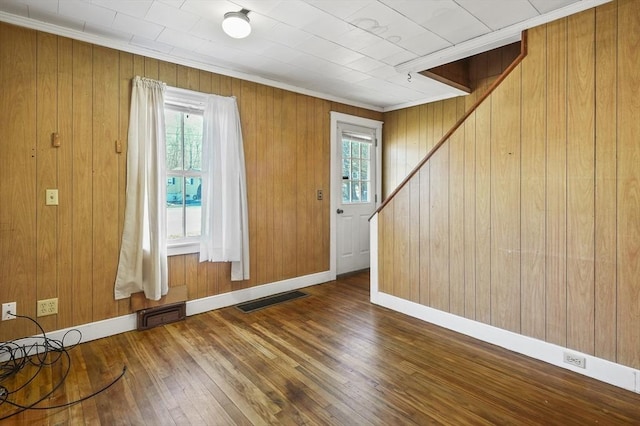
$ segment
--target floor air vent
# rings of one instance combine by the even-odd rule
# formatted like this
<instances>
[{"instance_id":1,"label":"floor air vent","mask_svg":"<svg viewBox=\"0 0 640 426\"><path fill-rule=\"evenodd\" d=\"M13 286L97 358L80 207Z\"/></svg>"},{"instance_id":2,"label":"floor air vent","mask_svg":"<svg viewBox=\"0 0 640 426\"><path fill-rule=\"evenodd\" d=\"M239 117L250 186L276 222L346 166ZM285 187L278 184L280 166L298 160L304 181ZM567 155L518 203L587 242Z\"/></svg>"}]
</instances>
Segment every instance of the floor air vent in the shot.
<instances>
[{"instance_id":1,"label":"floor air vent","mask_svg":"<svg viewBox=\"0 0 640 426\"><path fill-rule=\"evenodd\" d=\"M182 320L186 317L186 304L184 301L178 303L145 309L138 311L137 316L137 330L143 330L162 325Z\"/></svg>"},{"instance_id":2,"label":"floor air vent","mask_svg":"<svg viewBox=\"0 0 640 426\"><path fill-rule=\"evenodd\" d=\"M303 292L299 291L290 291L292 292L283 293L276 295L267 297L249 302L243 303L235 306L245 313L248 313L277 304L307 296L307 294Z\"/></svg>"}]
</instances>

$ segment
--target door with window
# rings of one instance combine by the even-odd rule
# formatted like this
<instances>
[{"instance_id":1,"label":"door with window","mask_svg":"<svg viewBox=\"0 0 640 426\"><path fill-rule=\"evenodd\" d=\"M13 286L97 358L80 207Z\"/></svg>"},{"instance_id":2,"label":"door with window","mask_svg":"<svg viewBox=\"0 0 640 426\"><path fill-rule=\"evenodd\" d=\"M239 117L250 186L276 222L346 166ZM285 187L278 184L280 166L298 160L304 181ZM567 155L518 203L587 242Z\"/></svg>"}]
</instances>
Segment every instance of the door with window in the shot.
<instances>
[{"instance_id":1,"label":"door with window","mask_svg":"<svg viewBox=\"0 0 640 426\"><path fill-rule=\"evenodd\" d=\"M338 123L337 150L340 164L339 171L339 176L334 177L339 196L336 212L337 218L337 234L336 238L337 258L336 269L337 275L368 268L370 264L370 248L369 219L376 208L376 129L341 123Z\"/></svg>"}]
</instances>

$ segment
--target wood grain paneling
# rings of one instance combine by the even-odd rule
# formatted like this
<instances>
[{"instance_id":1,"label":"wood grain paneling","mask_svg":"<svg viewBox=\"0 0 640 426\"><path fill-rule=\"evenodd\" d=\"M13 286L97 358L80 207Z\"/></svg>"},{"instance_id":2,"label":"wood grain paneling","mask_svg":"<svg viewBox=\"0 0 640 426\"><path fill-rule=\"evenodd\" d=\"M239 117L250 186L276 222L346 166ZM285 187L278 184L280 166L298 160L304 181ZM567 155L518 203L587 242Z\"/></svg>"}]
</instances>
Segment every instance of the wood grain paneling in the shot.
<instances>
[{"instance_id":1,"label":"wood grain paneling","mask_svg":"<svg viewBox=\"0 0 640 426\"><path fill-rule=\"evenodd\" d=\"M640 259L638 255L640 251L640 166L640 121L637 116L640 109L640 99L637 95L637 89L640 85L640 57L637 53L637 47L640 42L640 4L632 0L619 1L618 20L618 35L617 92L618 96L617 145L618 158L617 193L617 251L618 255L617 268L617 361L640 369L640 292Z\"/></svg>"},{"instance_id":2,"label":"wood grain paneling","mask_svg":"<svg viewBox=\"0 0 640 426\"><path fill-rule=\"evenodd\" d=\"M0 106L3 112L0 116L0 127L4 133L0 141L0 150L3 159L0 171L0 265L2 272L2 302L16 301L18 313L32 315L36 312L34 303L36 295L35 278L33 271L37 269L36 224L36 179L37 129L35 125L37 112L36 73L37 41L36 36L33 32L0 24L0 81L3 85L0 98ZM31 333L35 331L34 327L24 321L14 320L10 327L17 333ZM38 200L43 203L44 193Z\"/></svg>"},{"instance_id":3,"label":"wood grain paneling","mask_svg":"<svg viewBox=\"0 0 640 426\"><path fill-rule=\"evenodd\" d=\"M596 125L595 212L595 327L598 331L595 335L595 356L612 361L616 359L616 336L617 244L616 226L617 206L616 176L617 170L616 156L617 152L617 74L616 70L617 56L617 4L613 2L601 7L596 15L596 66L595 70L596 76Z\"/></svg>"},{"instance_id":4,"label":"wood grain paneling","mask_svg":"<svg viewBox=\"0 0 640 426\"><path fill-rule=\"evenodd\" d=\"M381 120L383 114L295 93L160 60L118 51L2 23L0 27L0 124L6 136L0 142L2 166L0 172L0 266L4 273L0 283L0 301L17 301L19 313L34 315L37 299L55 297L59 299L59 315L41 318L47 331L131 313L129 300L113 301L113 287L123 226L126 179L126 156L131 80L136 75L159 79L172 86L226 96L236 96L241 113L247 170L251 266L251 279L243 282L230 282L230 263L200 263L196 254L169 257L169 286L186 285L190 300L328 270L330 263L329 245L330 155L330 110ZM36 332L24 323L13 322L11 329L0 328L0 340ZM44 189L59 188L59 206L45 206ZM59 132L61 148L51 147L51 133ZM324 201L316 201L316 189L324 190ZM115 142L121 142L123 153L116 153Z\"/></svg>"},{"instance_id":5,"label":"wood grain paneling","mask_svg":"<svg viewBox=\"0 0 640 426\"><path fill-rule=\"evenodd\" d=\"M545 339L545 316L540 314L545 311L545 238L546 232L545 209L546 195L545 191L546 149L545 131L546 127L546 75L538 70L546 68L546 27L538 27L529 31L527 60L522 64L522 98L528 100L522 104L521 178L521 265L522 269L521 280L522 291L521 300L521 334L540 339Z\"/></svg>"},{"instance_id":6,"label":"wood grain paneling","mask_svg":"<svg viewBox=\"0 0 640 426\"><path fill-rule=\"evenodd\" d=\"M521 75L519 67L511 73L496 90L492 96L491 161L491 272L491 324L500 328L520 332L520 165L521 110L511 106L521 104Z\"/></svg>"},{"instance_id":7,"label":"wood grain paneling","mask_svg":"<svg viewBox=\"0 0 640 426\"><path fill-rule=\"evenodd\" d=\"M422 263L419 281L422 304L636 368L640 368L640 288L637 281L640 274L640 171L640 126L636 116L640 108L637 46L640 42L640 1L620 0L528 31L529 53L433 155L420 163L422 167L387 201L380 214L399 208L395 197L410 205L419 200L419 209L410 208L409 218L388 216L379 231L380 261L389 280L388 268L402 264L384 245L398 246L398 238L405 238L405 222L416 224L420 250L409 251L409 264ZM485 87L481 86L464 102L453 100L430 104L418 116L419 137L443 134L459 109L465 110ZM385 114L386 136L392 139L397 133L399 111ZM405 138L397 144L387 138L387 151L402 156L398 150L413 144ZM414 283L401 283L390 289L410 287ZM406 277L395 274L398 279L417 280L413 275ZM407 119L404 128L417 127ZM462 273L465 287L457 287ZM428 233L422 223L429 220Z\"/></svg>"},{"instance_id":8,"label":"wood grain paneling","mask_svg":"<svg viewBox=\"0 0 640 426\"><path fill-rule=\"evenodd\" d=\"M595 11L591 10L567 18L568 55L567 80L567 215L567 304L572 308L567 310L567 345L586 353L594 354L594 250L595 134L595 103L594 44Z\"/></svg>"}]
</instances>

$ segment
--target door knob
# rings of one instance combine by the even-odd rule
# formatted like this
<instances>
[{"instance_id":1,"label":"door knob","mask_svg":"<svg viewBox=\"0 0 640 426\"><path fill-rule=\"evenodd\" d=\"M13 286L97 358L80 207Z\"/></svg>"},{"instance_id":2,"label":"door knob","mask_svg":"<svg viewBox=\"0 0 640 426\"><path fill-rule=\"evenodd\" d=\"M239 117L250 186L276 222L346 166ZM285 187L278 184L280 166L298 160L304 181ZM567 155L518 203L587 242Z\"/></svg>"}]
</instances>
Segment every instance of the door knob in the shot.
<instances>
[{"instance_id":1,"label":"door knob","mask_svg":"<svg viewBox=\"0 0 640 426\"><path fill-rule=\"evenodd\" d=\"M341 214L345 211L343 209L337 209L337 214Z\"/></svg>"}]
</instances>

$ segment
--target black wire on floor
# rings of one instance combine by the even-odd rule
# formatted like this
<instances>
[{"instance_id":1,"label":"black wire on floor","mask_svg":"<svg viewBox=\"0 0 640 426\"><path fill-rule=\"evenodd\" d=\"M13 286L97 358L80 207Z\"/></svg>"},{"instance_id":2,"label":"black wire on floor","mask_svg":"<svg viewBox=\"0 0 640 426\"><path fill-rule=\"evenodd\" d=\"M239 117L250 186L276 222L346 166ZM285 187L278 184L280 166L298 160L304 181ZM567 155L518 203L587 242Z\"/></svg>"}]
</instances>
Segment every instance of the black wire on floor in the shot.
<instances>
[{"instance_id":1,"label":"black wire on floor","mask_svg":"<svg viewBox=\"0 0 640 426\"><path fill-rule=\"evenodd\" d=\"M61 404L49 406L38 406L61 387L70 372L71 366L71 358L68 351L72 349L80 343L82 338L82 333L76 329L71 329L64 334L61 341L47 337L41 325L34 319L27 316L11 314L18 318L22 318L33 322L41 333L41 335L29 338L29 343L25 343L25 338L5 342L0 344L0 359L7 359L0 363L0 406L8 404L16 408L13 412L0 417L1 421L28 410L45 410L63 408L78 404L107 390L123 377L127 369L125 365L120 374L109 383L97 391L73 401ZM51 389L35 401L27 404L20 404L12 400L18 392L24 389L35 380L39 373L46 367L52 367L58 363L63 364L64 371L57 383L53 384ZM35 367L33 374L12 390L2 384L29 366ZM74 343L66 345L68 336L72 333L77 333L77 339Z\"/></svg>"}]
</instances>

